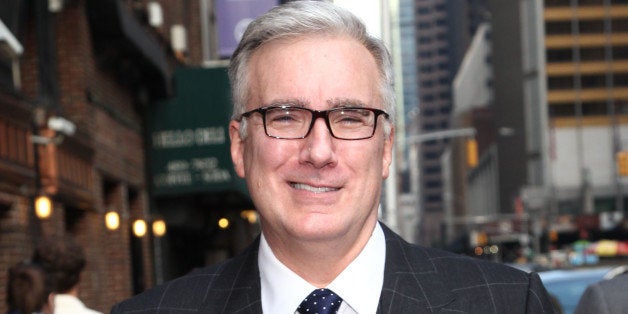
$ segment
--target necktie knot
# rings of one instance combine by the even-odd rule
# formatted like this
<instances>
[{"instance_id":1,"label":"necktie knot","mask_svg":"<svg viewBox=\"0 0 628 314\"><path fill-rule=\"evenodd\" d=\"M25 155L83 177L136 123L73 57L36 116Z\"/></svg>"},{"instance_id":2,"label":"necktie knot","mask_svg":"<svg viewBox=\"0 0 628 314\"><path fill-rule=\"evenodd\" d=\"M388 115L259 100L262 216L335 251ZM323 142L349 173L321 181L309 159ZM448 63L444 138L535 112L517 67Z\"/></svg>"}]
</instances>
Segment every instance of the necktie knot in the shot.
<instances>
[{"instance_id":1,"label":"necktie knot","mask_svg":"<svg viewBox=\"0 0 628 314\"><path fill-rule=\"evenodd\" d=\"M298 307L297 312L303 314L322 314L337 313L338 310L343 299L341 298L331 290L322 288L324 289L317 289L308 295Z\"/></svg>"}]
</instances>

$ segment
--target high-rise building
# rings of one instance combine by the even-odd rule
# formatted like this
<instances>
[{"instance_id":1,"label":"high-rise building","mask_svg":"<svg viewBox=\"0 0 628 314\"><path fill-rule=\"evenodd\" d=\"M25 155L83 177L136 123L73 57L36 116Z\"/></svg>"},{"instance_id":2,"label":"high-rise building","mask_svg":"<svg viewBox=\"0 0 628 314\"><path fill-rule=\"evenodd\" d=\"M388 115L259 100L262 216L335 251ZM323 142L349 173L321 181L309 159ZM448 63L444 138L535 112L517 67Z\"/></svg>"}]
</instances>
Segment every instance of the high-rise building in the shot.
<instances>
[{"instance_id":1,"label":"high-rise building","mask_svg":"<svg viewBox=\"0 0 628 314\"><path fill-rule=\"evenodd\" d=\"M416 46L416 60L418 71L419 123L419 132L423 134L445 130L450 127L450 114L452 110L452 100L451 85L468 46L474 30L483 18L482 1L415 0ZM419 164L421 168L420 181L420 212L421 219L418 236L418 241L423 244L437 244L437 230L432 230L441 224L443 212L443 184L440 157L447 143L447 139L424 141L420 146Z\"/></svg>"},{"instance_id":2,"label":"high-rise building","mask_svg":"<svg viewBox=\"0 0 628 314\"><path fill-rule=\"evenodd\" d=\"M556 214L591 214L624 209L623 181L615 163L617 153L628 149L626 124L628 111L628 0L546 0L544 14L546 35L548 106L553 142L557 143L552 154L555 190ZM572 170L570 175L563 169L567 164Z\"/></svg>"},{"instance_id":3,"label":"high-rise building","mask_svg":"<svg viewBox=\"0 0 628 314\"><path fill-rule=\"evenodd\" d=\"M463 220L473 216L489 218L494 225L506 226L488 237L491 245L496 239L520 241L522 246L542 251L547 248L542 242L542 232L553 231L555 246L584 237L593 240L604 238L625 239L626 229L621 222L625 218L628 189L620 158L628 148L628 1L522 0L511 2L488 0L488 6L491 12L490 63L493 73L490 85L494 96L486 110L491 113L494 130L487 130L492 141L482 145L480 163L466 174L468 197ZM544 225L546 229L519 230L523 237L512 237L517 230L511 221L525 219L535 226ZM452 180L465 180L464 175ZM472 78L479 75L467 72Z\"/></svg>"}]
</instances>

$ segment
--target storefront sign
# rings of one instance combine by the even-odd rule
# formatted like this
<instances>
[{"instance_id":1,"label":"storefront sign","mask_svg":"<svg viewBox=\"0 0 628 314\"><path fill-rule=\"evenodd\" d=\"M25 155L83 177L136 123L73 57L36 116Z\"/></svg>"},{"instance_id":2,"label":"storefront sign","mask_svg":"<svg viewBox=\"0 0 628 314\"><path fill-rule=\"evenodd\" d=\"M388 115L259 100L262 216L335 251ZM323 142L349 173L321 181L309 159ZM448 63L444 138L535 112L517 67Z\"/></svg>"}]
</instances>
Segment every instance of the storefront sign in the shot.
<instances>
[{"instance_id":1,"label":"storefront sign","mask_svg":"<svg viewBox=\"0 0 628 314\"><path fill-rule=\"evenodd\" d=\"M151 167L151 180L153 191L156 196L201 192L224 191L233 189L242 190L244 185L234 172L229 150L228 129L231 111L231 105L227 72L223 67L213 69L180 69L175 75L176 97L167 101L157 104L152 108L149 120L150 130L150 148L148 157Z\"/></svg>"}]
</instances>

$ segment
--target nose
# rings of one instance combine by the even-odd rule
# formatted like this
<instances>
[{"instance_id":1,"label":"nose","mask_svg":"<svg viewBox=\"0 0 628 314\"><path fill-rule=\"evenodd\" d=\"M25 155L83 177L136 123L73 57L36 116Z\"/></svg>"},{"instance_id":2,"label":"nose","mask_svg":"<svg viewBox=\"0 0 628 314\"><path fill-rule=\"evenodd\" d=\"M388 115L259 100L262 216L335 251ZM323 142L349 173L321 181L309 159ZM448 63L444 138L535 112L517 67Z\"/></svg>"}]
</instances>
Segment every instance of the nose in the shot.
<instances>
[{"instance_id":1,"label":"nose","mask_svg":"<svg viewBox=\"0 0 628 314\"><path fill-rule=\"evenodd\" d=\"M311 131L305 139L301 152L301 161L312 165L317 168L322 168L336 163L336 157L333 138L326 124L325 119L321 118L314 121Z\"/></svg>"}]
</instances>

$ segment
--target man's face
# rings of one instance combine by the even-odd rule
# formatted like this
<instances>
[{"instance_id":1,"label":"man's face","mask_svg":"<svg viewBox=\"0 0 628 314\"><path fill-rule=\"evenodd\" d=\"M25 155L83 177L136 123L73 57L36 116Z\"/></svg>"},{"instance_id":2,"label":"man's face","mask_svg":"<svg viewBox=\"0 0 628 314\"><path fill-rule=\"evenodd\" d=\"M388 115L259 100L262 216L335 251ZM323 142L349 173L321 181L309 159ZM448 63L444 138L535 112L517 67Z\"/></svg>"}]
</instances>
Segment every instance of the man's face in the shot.
<instances>
[{"instance_id":1,"label":"man's face","mask_svg":"<svg viewBox=\"0 0 628 314\"><path fill-rule=\"evenodd\" d=\"M375 135L371 139L352 140L333 139L323 119L318 119L305 139L275 139L265 135L261 113L255 113L247 118L248 134L243 140L238 133L240 123L232 121L230 127L232 156L237 174L245 178L254 203L260 214L263 232L267 237L290 238L312 241L331 240L351 234L369 233L376 221L382 182L387 176L391 160L393 136L384 137L385 117L379 116ZM315 110L324 110L347 105L359 105L383 110L379 95L378 72L373 56L358 42L342 37L309 36L287 41L282 40L268 43L255 52L250 61L249 96L246 106L246 111L270 105L291 103Z\"/></svg>"}]
</instances>

